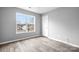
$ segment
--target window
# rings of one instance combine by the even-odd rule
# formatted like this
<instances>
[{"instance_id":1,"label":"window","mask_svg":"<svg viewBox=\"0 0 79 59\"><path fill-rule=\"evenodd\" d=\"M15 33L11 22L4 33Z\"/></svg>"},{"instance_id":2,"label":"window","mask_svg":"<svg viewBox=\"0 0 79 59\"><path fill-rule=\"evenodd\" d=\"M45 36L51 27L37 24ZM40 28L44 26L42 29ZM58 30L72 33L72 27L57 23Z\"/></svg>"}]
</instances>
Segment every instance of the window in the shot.
<instances>
[{"instance_id":1,"label":"window","mask_svg":"<svg viewBox=\"0 0 79 59\"><path fill-rule=\"evenodd\" d=\"M27 15L20 13L17 12L16 15L16 33L22 33L35 32L35 16Z\"/></svg>"}]
</instances>

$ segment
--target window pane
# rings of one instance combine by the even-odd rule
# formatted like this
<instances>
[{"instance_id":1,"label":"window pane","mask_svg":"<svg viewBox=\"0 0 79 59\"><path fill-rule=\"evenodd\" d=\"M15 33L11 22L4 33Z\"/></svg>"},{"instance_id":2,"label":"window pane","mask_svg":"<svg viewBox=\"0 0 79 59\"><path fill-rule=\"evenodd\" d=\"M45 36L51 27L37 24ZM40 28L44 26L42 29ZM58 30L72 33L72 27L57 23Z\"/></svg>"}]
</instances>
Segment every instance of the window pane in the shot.
<instances>
[{"instance_id":1,"label":"window pane","mask_svg":"<svg viewBox=\"0 0 79 59\"><path fill-rule=\"evenodd\" d=\"M29 32L34 32L35 30L35 17L33 16L27 15L20 13L16 13L16 33L22 33L26 32L24 33Z\"/></svg>"}]
</instances>

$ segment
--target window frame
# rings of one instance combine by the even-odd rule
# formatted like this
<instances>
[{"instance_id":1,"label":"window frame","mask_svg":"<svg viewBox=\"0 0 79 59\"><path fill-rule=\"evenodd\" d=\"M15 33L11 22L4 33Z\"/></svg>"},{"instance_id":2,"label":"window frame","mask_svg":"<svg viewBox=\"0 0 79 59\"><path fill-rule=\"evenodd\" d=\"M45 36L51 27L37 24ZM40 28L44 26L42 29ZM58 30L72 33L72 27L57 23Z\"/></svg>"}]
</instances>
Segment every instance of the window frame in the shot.
<instances>
[{"instance_id":1,"label":"window frame","mask_svg":"<svg viewBox=\"0 0 79 59\"><path fill-rule=\"evenodd\" d=\"M17 12L15 13L19 13L23 15L34 17L34 32L17 32L16 30L16 34L20 34L27 33L32 33L36 32L36 17L32 15L24 14L26 13ZM17 27L17 24L16 25Z\"/></svg>"}]
</instances>

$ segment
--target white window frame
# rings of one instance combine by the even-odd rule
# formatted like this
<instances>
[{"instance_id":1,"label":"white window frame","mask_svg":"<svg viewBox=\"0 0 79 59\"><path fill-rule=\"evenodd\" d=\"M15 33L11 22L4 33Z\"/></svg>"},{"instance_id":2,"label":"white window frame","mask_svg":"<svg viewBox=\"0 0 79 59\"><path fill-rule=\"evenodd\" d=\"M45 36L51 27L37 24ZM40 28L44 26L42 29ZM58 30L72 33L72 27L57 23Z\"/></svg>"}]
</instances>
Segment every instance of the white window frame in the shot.
<instances>
[{"instance_id":1,"label":"white window frame","mask_svg":"<svg viewBox=\"0 0 79 59\"><path fill-rule=\"evenodd\" d=\"M23 13L17 12L15 13L18 13L28 16L34 17L34 32L17 32L16 30L16 34L20 34L27 33L34 33L36 30L36 17L32 15L28 15ZM17 27L17 24L16 25Z\"/></svg>"}]
</instances>

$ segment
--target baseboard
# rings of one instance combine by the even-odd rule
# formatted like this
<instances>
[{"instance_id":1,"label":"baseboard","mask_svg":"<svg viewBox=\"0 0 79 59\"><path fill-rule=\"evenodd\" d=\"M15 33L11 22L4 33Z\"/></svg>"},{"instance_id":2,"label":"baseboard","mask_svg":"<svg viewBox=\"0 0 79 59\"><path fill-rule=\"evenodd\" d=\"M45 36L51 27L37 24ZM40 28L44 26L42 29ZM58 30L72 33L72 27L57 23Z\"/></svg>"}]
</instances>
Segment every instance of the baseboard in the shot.
<instances>
[{"instance_id":1,"label":"baseboard","mask_svg":"<svg viewBox=\"0 0 79 59\"><path fill-rule=\"evenodd\" d=\"M49 37L48 38L50 39L61 42L72 46L79 48L79 46L75 44L72 44L72 43L60 40Z\"/></svg>"},{"instance_id":2,"label":"baseboard","mask_svg":"<svg viewBox=\"0 0 79 59\"><path fill-rule=\"evenodd\" d=\"M7 44L13 42L14 42L22 40L29 39L37 37L41 37L38 35L34 35L36 36L33 36L22 38L14 40L4 42L0 43L0 45Z\"/></svg>"}]
</instances>

